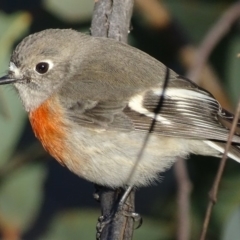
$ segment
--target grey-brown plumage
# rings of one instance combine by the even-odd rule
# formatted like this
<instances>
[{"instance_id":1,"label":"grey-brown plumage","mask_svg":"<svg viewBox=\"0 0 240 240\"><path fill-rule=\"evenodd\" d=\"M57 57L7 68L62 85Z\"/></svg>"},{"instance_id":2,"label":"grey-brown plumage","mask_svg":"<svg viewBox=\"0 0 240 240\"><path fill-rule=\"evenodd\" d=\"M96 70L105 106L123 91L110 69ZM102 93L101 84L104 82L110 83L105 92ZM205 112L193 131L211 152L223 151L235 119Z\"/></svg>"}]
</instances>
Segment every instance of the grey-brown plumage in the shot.
<instances>
[{"instance_id":1,"label":"grey-brown plumage","mask_svg":"<svg viewBox=\"0 0 240 240\"><path fill-rule=\"evenodd\" d=\"M233 116L221 108L213 96L190 81L180 76L155 59L139 50L125 44L109 39L91 37L72 30L49 29L29 36L20 43L12 54L8 77L14 84L30 117L34 132L46 148L55 158L81 177L96 183L113 187L123 186L129 184L138 186L147 184L157 179L157 174L168 168L178 157L185 157L190 153L205 155L221 156L230 131L224 125L231 122ZM136 160L153 119L157 119L155 126L140 162L135 166ZM233 145L228 155L236 161L240 161L239 147L240 139L237 132L233 139ZM156 108L163 93L163 87L167 72L169 73L167 87L164 91L163 103L159 112L155 114ZM130 179L129 175L133 167L137 168L134 174Z\"/></svg>"}]
</instances>

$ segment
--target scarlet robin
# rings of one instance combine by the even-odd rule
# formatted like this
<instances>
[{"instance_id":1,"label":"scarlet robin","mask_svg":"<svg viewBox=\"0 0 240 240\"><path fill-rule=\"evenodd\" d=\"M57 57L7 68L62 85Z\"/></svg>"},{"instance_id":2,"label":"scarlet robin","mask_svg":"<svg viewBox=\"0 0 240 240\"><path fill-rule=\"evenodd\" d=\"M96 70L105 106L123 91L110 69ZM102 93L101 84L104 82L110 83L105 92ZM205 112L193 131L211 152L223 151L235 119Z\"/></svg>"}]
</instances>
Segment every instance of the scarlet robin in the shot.
<instances>
[{"instance_id":1,"label":"scarlet robin","mask_svg":"<svg viewBox=\"0 0 240 240\"><path fill-rule=\"evenodd\" d=\"M223 152L230 131L222 125L232 120L233 116L224 110L211 94L200 88L190 81L180 76L152 57L137 49L111 39L91 37L70 29L50 29L26 37L16 48L11 57L8 75L1 78L1 84L13 83L22 100L24 106L28 114L35 135L41 142L46 150L59 162L81 177L98 184L113 187L128 185L137 186L147 185L157 179L158 173L164 171L174 163L177 157L187 157L190 153L220 157ZM239 146L240 138L236 133L228 156L239 162L240 158ZM157 122L144 149L142 159L136 164L136 160L153 119ZM167 88L162 87L168 71L168 81ZM161 108L156 111L160 99L163 94L163 100Z\"/></svg>"}]
</instances>

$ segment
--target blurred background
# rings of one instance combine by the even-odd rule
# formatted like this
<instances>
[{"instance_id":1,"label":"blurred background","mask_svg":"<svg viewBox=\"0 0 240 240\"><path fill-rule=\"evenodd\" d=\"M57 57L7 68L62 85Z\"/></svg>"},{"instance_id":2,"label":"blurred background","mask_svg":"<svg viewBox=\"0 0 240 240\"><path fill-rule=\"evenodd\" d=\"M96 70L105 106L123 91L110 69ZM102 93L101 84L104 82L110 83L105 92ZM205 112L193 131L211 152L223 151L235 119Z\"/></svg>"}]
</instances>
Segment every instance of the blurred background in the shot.
<instances>
[{"instance_id":1,"label":"blurred background","mask_svg":"<svg viewBox=\"0 0 240 240\"><path fill-rule=\"evenodd\" d=\"M95 239L95 227L100 211L99 205L93 198L94 187L92 183L87 182L77 177L54 161L42 148L32 133L28 120L15 91L10 86L0 88L0 240L15 240L19 239L30 240L64 240ZM236 1L224 0L136 0L129 39L129 43L152 55L174 70L184 75L192 65L195 50L211 27L228 8ZM94 1L80 0L0 0L0 76L4 75L7 71L11 51L24 36L48 28L72 28L87 33L89 32ZM136 201L136 211L142 215L144 221L142 227L134 232L134 239L143 240L165 240L176 239L177 220L176 179L172 168L162 175L160 183L154 186L137 190ZM236 57L240 50L240 22L237 21L228 33L220 42L211 54L207 65L202 72L199 84L210 91L224 107L230 110L234 110L239 96L240 82L240 59ZM214 208L207 239L216 240L235 240L240 238L240 190L240 164L229 160L226 167L219 194L218 203ZM192 184L190 217L191 223L191 239L198 239L202 224L208 200L208 194L218 167L219 159L195 156L191 156L191 161L187 159L187 167Z\"/></svg>"}]
</instances>

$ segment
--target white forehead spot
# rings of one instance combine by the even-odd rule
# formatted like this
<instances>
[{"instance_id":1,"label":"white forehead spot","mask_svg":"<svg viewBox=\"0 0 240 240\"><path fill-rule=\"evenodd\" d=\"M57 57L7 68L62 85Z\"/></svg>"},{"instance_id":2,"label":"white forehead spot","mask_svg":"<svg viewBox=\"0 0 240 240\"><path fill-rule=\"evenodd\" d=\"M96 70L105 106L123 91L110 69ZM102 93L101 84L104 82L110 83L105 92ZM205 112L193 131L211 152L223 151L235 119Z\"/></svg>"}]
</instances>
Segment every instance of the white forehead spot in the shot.
<instances>
[{"instance_id":1,"label":"white forehead spot","mask_svg":"<svg viewBox=\"0 0 240 240\"><path fill-rule=\"evenodd\" d=\"M17 68L15 64L12 62L10 62L9 71L13 72L15 76L16 77L20 77L20 72L19 68Z\"/></svg>"}]
</instances>

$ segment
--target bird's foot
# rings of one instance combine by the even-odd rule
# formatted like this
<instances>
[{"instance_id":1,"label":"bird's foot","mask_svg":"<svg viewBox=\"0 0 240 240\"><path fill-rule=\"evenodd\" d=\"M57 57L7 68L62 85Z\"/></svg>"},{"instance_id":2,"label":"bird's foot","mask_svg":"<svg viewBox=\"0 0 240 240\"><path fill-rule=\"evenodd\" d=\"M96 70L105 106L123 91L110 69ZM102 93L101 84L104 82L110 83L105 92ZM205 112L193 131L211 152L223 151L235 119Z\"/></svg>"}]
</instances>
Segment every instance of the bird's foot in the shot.
<instances>
[{"instance_id":1,"label":"bird's foot","mask_svg":"<svg viewBox=\"0 0 240 240\"><path fill-rule=\"evenodd\" d=\"M115 218L116 217L120 214L128 218L132 218L134 222L134 223L138 223L135 229L138 229L142 224L142 218L140 214L134 212L128 211L123 209L123 207L119 207L118 206L117 211L113 212L109 215L105 216L101 216L98 218L98 222L96 227L97 231L97 235L96 239L99 240L100 240L101 234L103 230L106 226L107 225L111 223Z\"/></svg>"},{"instance_id":2,"label":"bird's foot","mask_svg":"<svg viewBox=\"0 0 240 240\"><path fill-rule=\"evenodd\" d=\"M133 212L123 211L124 216L129 217L133 219L134 223L138 223L137 224L135 228L136 229L140 228L143 222L143 220L140 214Z\"/></svg>"}]
</instances>

